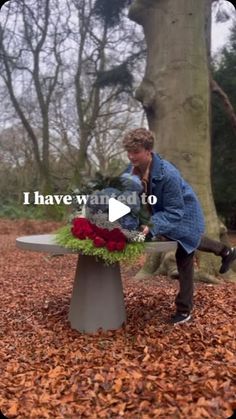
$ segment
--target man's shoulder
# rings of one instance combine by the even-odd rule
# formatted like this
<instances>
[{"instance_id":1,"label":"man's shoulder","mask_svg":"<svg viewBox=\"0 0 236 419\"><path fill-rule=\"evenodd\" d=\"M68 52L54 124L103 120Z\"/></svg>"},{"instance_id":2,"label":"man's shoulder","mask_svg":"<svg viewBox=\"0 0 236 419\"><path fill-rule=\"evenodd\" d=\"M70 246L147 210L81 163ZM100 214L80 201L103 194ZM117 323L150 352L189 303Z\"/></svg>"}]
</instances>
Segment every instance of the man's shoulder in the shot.
<instances>
[{"instance_id":1,"label":"man's shoulder","mask_svg":"<svg viewBox=\"0 0 236 419\"><path fill-rule=\"evenodd\" d=\"M171 176L178 176L182 177L181 174L180 170L171 162L167 160L163 159L163 163L166 173L167 173Z\"/></svg>"},{"instance_id":2,"label":"man's shoulder","mask_svg":"<svg viewBox=\"0 0 236 419\"><path fill-rule=\"evenodd\" d=\"M154 153L154 161L157 162L158 162L158 168L160 171L160 167L161 169L163 177L182 177L180 172L178 168L170 161L165 159L160 155L158 153Z\"/></svg>"},{"instance_id":3,"label":"man's shoulder","mask_svg":"<svg viewBox=\"0 0 236 419\"><path fill-rule=\"evenodd\" d=\"M176 183L181 184L183 188L187 191L192 193L193 191L191 186L188 181L184 178L179 169L171 162L163 159L164 168L165 176L166 180L169 181Z\"/></svg>"}]
</instances>

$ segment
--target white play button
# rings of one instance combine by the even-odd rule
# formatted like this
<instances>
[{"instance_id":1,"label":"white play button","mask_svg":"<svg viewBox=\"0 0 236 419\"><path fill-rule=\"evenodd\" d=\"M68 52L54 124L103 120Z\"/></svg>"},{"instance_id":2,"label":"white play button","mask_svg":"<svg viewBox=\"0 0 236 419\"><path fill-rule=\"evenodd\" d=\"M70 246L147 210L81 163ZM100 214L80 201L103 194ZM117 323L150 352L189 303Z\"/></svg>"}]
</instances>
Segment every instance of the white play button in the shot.
<instances>
[{"instance_id":1,"label":"white play button","mask_svg":"<svg viewBox=\"0 0 236 419\"><path fill-rule=\"evenodd\" d=\"M117 200L113 198L110 198L109 201L109 222L113 222L127 214L128 214L131 210L128 206Z\"/></svg>"}]
</instances>

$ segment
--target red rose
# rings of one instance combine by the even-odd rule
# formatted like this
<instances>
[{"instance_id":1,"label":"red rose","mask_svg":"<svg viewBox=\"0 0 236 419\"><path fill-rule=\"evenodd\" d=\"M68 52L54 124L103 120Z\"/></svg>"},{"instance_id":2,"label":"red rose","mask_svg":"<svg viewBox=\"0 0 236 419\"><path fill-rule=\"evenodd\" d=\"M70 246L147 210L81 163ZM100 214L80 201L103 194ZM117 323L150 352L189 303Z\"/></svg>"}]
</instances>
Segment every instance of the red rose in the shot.
<instances>
[{"instance_id":1,"label":"red rose","mask_svg":"<svg viewBox=\"0 0 236 419\"><path fill-rule=\"evenodd\" d=\"M74 235L79 239L82 240L86 239L86 236L84 232L82 231L78 232Z\"/></svg>"},{"instance_id":2,"label":"red rose","mask_svg":"<svg viewBox=\"0 0 236 419\"><path fill-rule=\"evenodd\" d=\"M121 241L117 243L116 244L116 248L118 251L122 251L126 246L126 242L125 241Z\"/></svg>"},{"instance_id":3,"label":"red rose","mask_svg":"<svg viewBox=\"0 0 236 419\"><path fill-rule=\"evenodd\" d=\"M104 240L109 240L110 238L110 232L107 228L102 228L104 229L101 229L100 234L101 238L102 236Z\"/></svg>"},{"instance_id":4,"label":"red rose","mask_svg":"<svg viewBox=\"0 0 236 419\"><path fill-rule=\"evenodd\" d=\"M93 230L91 224L87 219L83 218L77 218L79 217L75 218L72 221L73 227L72 225L71 231L74 236L82 240L92 237Z\"/></svg>"},{"instance_id":5,"label":"red rose","mask_svg":"<svg viewBox=\"0 0 236 419\"><path fill-rule=\"evenodd\" d=\"M77 217L72 220L72 222L74 227L79 228L91 227L91 225L90 221L85 218L81 218Z\"/></svg>"},{"instance_id":6,"label":"red rose","mask_svg":"<svg viewBox=\"0 0 236 419\"><path fill-rule=\"evenodd\" d=\"M90 236L88 235L93 234L93 231L91 227L89 226L86 227L86 225L82 230L85 234L86 236Z\"/></svg>"},{"instance_id":7,"label":"red rose","mask_svg":"<svg viewBox=\"0 0 236 419\"><path fill-rule=\"evenodd\" d=\"M92 228L96 235L96 236L100 236L101 238L101 233L102 229L99 227L93 224L92 223Z\"/></svg>"},{"instance_id":8,"label":"red rose","mask_svg":"<svg viewBox=\"0 0 236 419\"><path fill-rule=\"evenodd\" d=\"M106 243L104 239L98 236L96 236L93 241L94 246L97 247L104 247Z\"/></svg>"},{"instance_id":9,"label":"red rose","mask_svg":"<svg viewBox=\"0 0 236 419\"><path fill-rule=\"evenodd\" d=\"M112 241L125 241L126 239L126 238L122 232L117 228L114 229L109 232L109 240Z\"/></svg>"},{"instance_id":10,"label":"red rose","mask_svg":"<svg viewBox=\"0 0 236 419\"><path fill-rule=\"evenodd\" d=\"M92 231L92 232L87 233L87 237L92 240L96 237L96 233Z\"/></svg>"},{"instance_id":11,"label":"red rose","mask_svg":"<svg viewBox=\"0 0 236 419\"><path fill-rule=\"evenodd\" d=\"M81 240L88 239L86 238L93 240L93 245L96 247L102 247L106 246L108 250L112 252L116 250L120 251L124 249L126 245L126 238L124 234L118 228L114 228L114 229L110 231L106 228L101 228L92 223L85 218L81 218L77 217L72 220L72 226L71 231L74 236Z\"/></svg>"},{"instance_id":12,"label":"red rose","mask_svg":"<svg viewBox=\"0 0 236 419\"><path fill-rule=\"evenodd\" d=\"M106 245L107 249L111 252L116 250L116 242L113 241L109 241Z\"/></svg>"}]
</instances>

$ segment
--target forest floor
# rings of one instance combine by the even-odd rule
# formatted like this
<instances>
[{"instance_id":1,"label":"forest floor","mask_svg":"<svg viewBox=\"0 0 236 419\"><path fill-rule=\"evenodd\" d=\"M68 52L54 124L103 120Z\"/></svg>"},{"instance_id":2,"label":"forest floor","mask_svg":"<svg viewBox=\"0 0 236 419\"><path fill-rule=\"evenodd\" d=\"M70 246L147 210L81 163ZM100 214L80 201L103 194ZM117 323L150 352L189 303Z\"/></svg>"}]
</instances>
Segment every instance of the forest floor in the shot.
<instances>
[{"instance_id":1,"label":"forest floor","mask_svg":"<svg viewBox=\"0 0 236 419\"><path fill-rule=\"evenodd\" d=\"M195 305L192 322L172 327L167 321L174 310L174 299L179 282L155 275L148 281L136 282L134 276L144 260L140 260L134 267L123 265L122 271L127 317L127 325L116 331L83 334L71 329L67 317L77 257L73 255L50 257L44 253L26 252L15 247L16 236L52 232L60 223L21 220L15 221L0 219L1 318L0 322L1 350L0 410L8 418L56 418L60 419L97 418L153 418L178 419L229 418L236 407L236 388L234 380L236 375L235 306L235 296L236 284L224 281L218 285L199 283L195 284ZM236 244L236 236L231 237Z\"/></svg>"}]
</instances>

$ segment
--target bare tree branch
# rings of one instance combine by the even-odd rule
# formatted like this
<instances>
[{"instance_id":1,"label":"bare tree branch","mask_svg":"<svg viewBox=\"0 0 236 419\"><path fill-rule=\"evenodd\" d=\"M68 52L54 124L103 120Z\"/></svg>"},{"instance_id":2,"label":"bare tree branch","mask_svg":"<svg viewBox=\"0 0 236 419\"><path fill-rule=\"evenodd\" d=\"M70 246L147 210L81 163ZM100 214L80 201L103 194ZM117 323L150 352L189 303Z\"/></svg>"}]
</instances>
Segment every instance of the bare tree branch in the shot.
<instances>
[{"instance_id":1,"label":"bare tree branch","mask_svg":"<svg viewBox=\"0 0 236 419\"><path fill-rule=\"evenodd\" d=\"M236 133L236 115L233 107L228 96L215 80L212 77L211 79L211 86L213 93L217 94L221 101L225 111L230 121L235 133Z\"/></svg>"}]
</instances>

